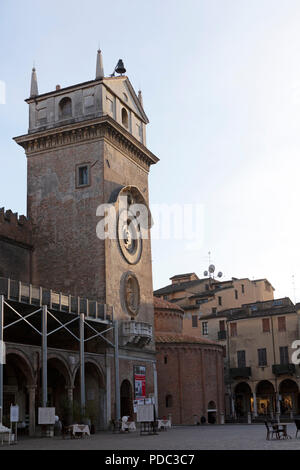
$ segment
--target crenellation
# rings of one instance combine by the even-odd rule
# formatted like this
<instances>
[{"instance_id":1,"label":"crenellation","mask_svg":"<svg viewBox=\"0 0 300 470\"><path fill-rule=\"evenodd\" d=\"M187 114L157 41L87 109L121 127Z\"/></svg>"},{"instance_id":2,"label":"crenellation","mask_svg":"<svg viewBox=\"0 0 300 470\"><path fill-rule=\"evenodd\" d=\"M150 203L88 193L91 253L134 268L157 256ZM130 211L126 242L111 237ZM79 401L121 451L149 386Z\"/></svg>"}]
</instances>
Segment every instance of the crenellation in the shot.
<instances>
[{"instance_id":1,"label":"crenellation","mask_svg":"<svg viewBox=\"0 0 300 470\"><path fill-rule=\"evenodd\" d=\"M17 212L13 214L12 210L6 210L3 206L0 210L0 237L22 244L32 246L32 227L31 222L26 216L22 215L19 216Z\"/></svg>"}]
</instances>

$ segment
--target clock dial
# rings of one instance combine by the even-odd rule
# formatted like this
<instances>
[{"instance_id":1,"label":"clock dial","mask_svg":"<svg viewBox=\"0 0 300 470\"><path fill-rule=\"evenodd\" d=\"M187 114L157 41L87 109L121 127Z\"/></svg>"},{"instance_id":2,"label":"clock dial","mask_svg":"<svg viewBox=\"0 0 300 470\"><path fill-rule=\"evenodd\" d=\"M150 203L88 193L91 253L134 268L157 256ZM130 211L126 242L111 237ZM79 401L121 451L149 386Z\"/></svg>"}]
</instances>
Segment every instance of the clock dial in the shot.
<instances>
[{"instance_id":1,"label":"clock dial","mask_svg":"<svg viewBox=\"0 0 300 470\"><path fill-rule=\"evenodd\" d=\"M134 214L133 214L128 210L124 209L119 215L118 222L118 228L117 232L119 245L123 256L129 264L136 264L140 259L142 252L142 242L141 231L137 220Z\"/></svg>"}]
</instances>

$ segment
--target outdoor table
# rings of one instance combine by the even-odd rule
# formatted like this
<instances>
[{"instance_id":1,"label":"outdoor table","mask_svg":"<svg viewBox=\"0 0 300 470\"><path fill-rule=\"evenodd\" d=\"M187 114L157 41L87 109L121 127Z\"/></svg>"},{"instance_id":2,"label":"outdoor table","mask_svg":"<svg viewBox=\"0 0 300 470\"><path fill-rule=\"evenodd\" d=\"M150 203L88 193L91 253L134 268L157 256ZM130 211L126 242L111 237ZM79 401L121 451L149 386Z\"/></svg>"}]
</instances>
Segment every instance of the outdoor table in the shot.
<instances>
[{"instance_id":1,"label":"outdoor table","mask_svg":"<svg viewBox=\"0 0 300 470\"><path fill-rule=\"evenodd\" d=\"M284 438L287 439L292 439L292 437L291 436L287 434L287 428L288 424L291 424L289 423L280 423L282 422L278 423L278 426L282 426L284 431Z\"/></svg>"},{"instance_id":2,"label":"outdoor table","mask_svg":"<svg viewBox=\"0 0 300 470\"><path fill-rule=\"evenodd\" d=\"M4 437L7 433L8 437L8 443L11 444L11 429L6 427L1 424L0 425L0 433L2 437L2 446L4 441Z\"/></svg>"},{"instance_id":3,"label":"outdoor table","mask_svg":"<svg viewBox=\"0 0 300 470\"><path fill-rule=\"evenodd\" d=\"M157 422L157 427L159 431L162 428L166 430L166 428L171 428L171 421L168 419L158 419Z\"/></svg>"},{"instance_id":4,"label":"outdoor table","mask_svg":"<svg viewBox=\"0 0 300 470\"><path fill-rule=\"evenodd\" d=\"M68 427L69 430L71 435L71 439L72 437L74 438L76 434L81 434L81 437L83 437L83 435L87 435L90 436L90 430L88 425L83 425L75 424Z\"/></svg>"}]
</instances>

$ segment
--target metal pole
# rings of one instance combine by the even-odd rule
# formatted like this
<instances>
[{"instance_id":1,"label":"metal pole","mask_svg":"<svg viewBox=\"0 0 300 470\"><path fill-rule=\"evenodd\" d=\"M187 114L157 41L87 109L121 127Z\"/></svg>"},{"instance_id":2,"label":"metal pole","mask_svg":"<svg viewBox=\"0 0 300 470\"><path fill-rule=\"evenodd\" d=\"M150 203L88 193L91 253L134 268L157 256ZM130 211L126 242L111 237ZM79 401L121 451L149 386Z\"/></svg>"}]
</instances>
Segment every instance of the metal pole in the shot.
<instances>
[{"instance_id":1,"label":"metal pole","mask_svg":"<svg viewBox=\"0 0 300 470\"><path fill-rule=\"evenodd\" d=\"M42 405L43 407L47 407L48 398L47 393L48 389L47 380L47 306L43 306L42 309Z\"/></svg>"},{"instance_id":2,"label":"metal pole","mask_svg":"<svg viewBox=\"0 0 300 470\"><path fill-rule=\"evenodd\" d=\"M116 420L120 420L121 416L119 415L121 414L120 409L120 393L119 372L119 351L118 330L118 320L114 320L114 328L115 350L115 395L116 407L115 405L116 413Z\"/></svg>"},{"instance_id":3,"label":"metal pole","mask_svg":"<svg viewBox=\"0 0 300 470\"><path fill-rule=\"evenodd\" d=\"M0 297L0 424L2 424L3 410L3 367L5 356L4 358L5 352L3 340L4 317L4 297L2 294Z\"/></svg>"},{"instance_id":4,"label":"metal pole","mask_svg":"<svg viewBox=\"0 0 300 470\"><path fill-rule=\"evenodd\" d=\"M156 362L154 362L153 365L154 383L154 393L155 405L156 417L158 417L158 390L157 377L157 373Z\"/></svg>"},{"instance_id":5,"label":"metal pole","mask_svg":"<svg viewBox=\"0 0 300 470\"><path fill-rule=\"evenodd\" d=\"M81 411L84 416L86 404L85 391L85 372L84 351L84 320L85 322L84 314L80 314L80 387L81 407Z\"/></svg>"}]
</instances>

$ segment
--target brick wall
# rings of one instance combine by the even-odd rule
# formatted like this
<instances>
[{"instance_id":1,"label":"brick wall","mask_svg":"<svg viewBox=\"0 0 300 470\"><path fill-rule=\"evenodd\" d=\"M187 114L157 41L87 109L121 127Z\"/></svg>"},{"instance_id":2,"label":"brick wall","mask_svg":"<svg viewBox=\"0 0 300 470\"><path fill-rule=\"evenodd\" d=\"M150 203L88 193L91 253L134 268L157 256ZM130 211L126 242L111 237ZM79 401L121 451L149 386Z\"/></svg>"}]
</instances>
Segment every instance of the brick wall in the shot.
<instances>
[{"instance_id":1,"label":"brick wall","mask_svg":"<svg viewBox=\"0 0 300 470\"><path fill-rule=\"evenodd\" d=\"M10 210L5 211L3 207L0 210L0 277L7 277L25 282L31 282L31 267L32 245L32 234L30 221L24 216L19 216Z\"/></svg>"}]
</instances>

